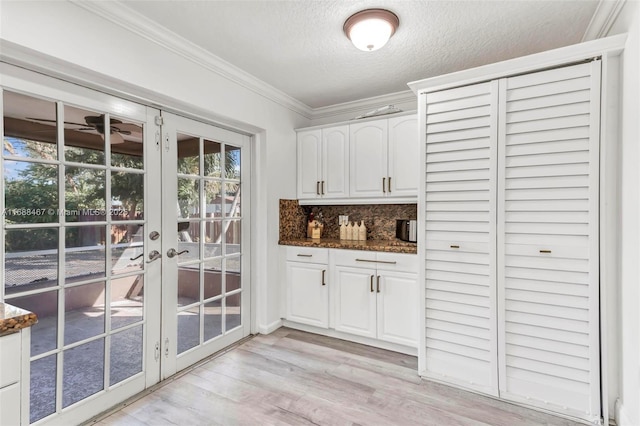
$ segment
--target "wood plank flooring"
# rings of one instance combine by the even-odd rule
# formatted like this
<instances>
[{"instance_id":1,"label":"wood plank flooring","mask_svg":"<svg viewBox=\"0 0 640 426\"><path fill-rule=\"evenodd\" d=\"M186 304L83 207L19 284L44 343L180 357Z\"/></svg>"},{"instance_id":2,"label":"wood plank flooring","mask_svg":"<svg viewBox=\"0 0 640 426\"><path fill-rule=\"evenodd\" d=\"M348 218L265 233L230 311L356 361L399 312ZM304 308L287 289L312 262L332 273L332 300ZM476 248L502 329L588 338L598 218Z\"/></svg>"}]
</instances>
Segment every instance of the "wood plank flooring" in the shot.
<instances>
[{"instance_id":1,"label":"wood plank flooring","mask_svg":"<svg viewBox=\"0 0 640 426\"><path fill-rule=\"evenodd\" d=\"M376 425L560 425L567 426L580 424L574 422L421 379L417 374L417 361L414 357L286 328L282 328L269 335L260 335L205 363L115 412L96 421L98 425Z\"/></svg>"}]
</instances>

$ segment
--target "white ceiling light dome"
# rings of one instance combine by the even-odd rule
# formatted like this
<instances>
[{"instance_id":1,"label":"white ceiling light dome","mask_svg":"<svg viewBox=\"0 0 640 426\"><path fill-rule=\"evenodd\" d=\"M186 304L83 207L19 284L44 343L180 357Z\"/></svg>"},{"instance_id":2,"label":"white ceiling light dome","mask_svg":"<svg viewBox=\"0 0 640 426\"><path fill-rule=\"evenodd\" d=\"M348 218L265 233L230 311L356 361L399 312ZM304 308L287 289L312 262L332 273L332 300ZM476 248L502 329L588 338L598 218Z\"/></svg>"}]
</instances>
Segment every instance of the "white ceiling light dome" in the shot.
<instances>
[{"instance_id":1,"label":"white ceiling light dome","mask_svg":"<svg viewBox=\"0 0 640 426\"><path fill-rule=\"evenodd\" d=\"M384 9L369 9L358 12L351 16L346 20L343 28L346 35L352 42L355 47L363 51L374 51L379 49L384 46L395 32L399 25L399 18L393 13Z\"/></svg>"}]
</instances>

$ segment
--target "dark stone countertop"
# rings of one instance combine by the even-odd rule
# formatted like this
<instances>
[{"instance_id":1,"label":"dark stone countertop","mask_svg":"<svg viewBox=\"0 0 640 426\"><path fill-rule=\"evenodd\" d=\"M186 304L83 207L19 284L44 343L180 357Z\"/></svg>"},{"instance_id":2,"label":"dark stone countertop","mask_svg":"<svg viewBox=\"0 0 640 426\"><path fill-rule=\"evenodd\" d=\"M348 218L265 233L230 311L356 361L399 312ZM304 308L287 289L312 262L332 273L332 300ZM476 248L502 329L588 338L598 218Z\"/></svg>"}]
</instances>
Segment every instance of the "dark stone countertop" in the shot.
<instances>
[{"instance_id":1,"label":"dark stone countertop","mask_svg":"<svg viewBox=\"0 0 640 426\"><path fill-rule=\"evenodd\" d=\"M37 323L37 318L36 314L26 310L4 303L0 302L0 336L10 334L18 331L23 328L29 327Z\"/></svg>"},{"instance_id":2,"label":"dark stone countertop","mask_svg":"<svg viewBox=\"0 0 640 426\"><path fill-rule=\"evenodd\" d=\"M343 249L353 250L374 251L396 253L417 254L417 244L396 239L392 240L377 240L357 241L333 239L315 239L305 238L299 239L283 240L279 241L279 245L320 248Z\"/></svg>"}]
</instances>

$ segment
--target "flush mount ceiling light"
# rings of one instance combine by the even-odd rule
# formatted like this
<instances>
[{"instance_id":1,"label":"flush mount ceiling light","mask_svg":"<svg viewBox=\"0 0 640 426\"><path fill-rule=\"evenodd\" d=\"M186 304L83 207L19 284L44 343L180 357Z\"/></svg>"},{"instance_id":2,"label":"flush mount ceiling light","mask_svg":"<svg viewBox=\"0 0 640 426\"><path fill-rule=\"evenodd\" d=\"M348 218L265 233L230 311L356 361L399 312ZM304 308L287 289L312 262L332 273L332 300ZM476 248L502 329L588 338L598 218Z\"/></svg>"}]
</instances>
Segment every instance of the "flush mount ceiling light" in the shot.
<instances>
[{"instance_id":1,"label":"flush mount ceiling light","mask_svg":"<svg viewBox=\"0 0 640 426\"><path fill-rule=\"evenodd\" d=\"M359 50L366 51L373 51L378 49L385 45L390 38L395 32L399 25L399 18L393 13L384 9L368 9L356 13L348 18L345 22L343 28L346 35Z\"/></svg>"}]
</instances>

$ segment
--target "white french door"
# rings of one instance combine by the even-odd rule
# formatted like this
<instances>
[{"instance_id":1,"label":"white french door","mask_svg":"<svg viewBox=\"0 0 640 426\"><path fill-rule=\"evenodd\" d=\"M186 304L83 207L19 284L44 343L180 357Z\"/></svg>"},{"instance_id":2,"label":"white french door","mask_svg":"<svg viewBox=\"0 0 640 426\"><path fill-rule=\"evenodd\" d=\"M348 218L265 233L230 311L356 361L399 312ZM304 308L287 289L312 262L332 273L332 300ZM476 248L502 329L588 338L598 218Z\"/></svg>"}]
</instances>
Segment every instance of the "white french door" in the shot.
<instances>
[{"instance_id":1,"label":"white french door","mask_svg":"<svg viewBox=\"0 0 640 426\"><path fill-rule=\"evenodd\" d=\"M30 384L30 400L22 404L30 423L78 424L249 334L249 239L249 137L6 65L1 63L0 109L4 118L0 127L3 137L0 207L3 211L1 300L37 313L39 321L32 329L30 373L22 381Z\"/></svg>"}]
</instances>

